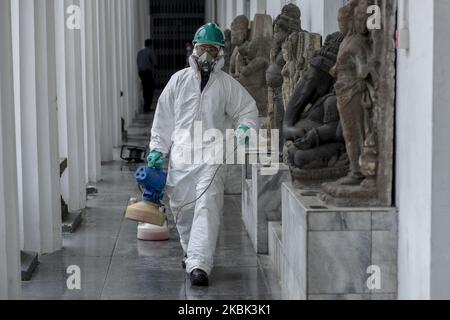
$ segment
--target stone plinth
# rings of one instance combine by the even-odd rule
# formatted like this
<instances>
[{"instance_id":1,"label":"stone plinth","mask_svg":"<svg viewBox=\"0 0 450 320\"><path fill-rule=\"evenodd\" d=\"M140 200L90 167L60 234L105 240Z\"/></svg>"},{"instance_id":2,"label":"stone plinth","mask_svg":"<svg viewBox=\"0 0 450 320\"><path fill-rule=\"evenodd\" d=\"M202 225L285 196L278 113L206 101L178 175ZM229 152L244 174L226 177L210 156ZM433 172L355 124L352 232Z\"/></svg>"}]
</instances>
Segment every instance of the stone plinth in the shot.
<instances>
[{"instance_id":1,"label":"stone plinth","mask_svg":"<svg viewBox=\"0 0 450 320\"><path fill-rule=\"evenodd\" d=\"M264 254L268 254L268 222L273 221L281 221L281 186L283 182L290 181L290 172L287 166L280 164L278 173L274 175L263 175L260 170L264 167L260 164L243 166L242 191L242 212L244 224L255 249L256 253Z\"/></svg>"},{"instance_id":2,"label":"stone plinth","mask_svg":"<svg viewBox=\"0 0 450 320\"><path fill-rule=\"evenodd\" d=\"M397 214L395 208L339 208L325 205L318 197L319 192L296 189L289 183L282 183L282 217L281 272L281 280L284 299L334 300L339 299L396 299L397 287ZM373 266L378 267L380 272L380 288L369 288L367 281L373 274L372 270L369 274L367 269Z\"/></svg>"}]
</instances>

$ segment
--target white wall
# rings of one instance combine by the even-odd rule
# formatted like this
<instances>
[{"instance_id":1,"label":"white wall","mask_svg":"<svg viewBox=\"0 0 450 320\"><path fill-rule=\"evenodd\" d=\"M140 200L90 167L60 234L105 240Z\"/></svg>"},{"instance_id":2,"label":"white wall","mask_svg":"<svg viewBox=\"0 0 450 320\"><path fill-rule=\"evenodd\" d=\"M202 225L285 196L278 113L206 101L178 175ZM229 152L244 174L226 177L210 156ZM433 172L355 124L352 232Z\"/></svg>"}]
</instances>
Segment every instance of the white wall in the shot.
<instances>
[{"instance_id":1,"label":"white wall","mask_svg":"<svg viewBox=\"0 0 450 320\"><path fill-rule=\"evenodd\" d=\"M294 3L300 7L302 14L302 28L309 31L321 34L325 36L338 30L337 17L338 9L346 3L346 0L249 0L250 10L248 16L251 20L256 13L267 13L274 19L279 15L283 6L289 3ZM217 5L217 15L216 19L222 28L229 28L234 18L237 16L245 13L246 0L213 0L207 1L207 18L214 18L211 14L214 3Z\"/></svg>"},{"instance_id":2,"label":"white wall","mask_svg":"<svg viewBox=\"0 0 450 320\"><path fill-rule=\"evenodd\" d=\"M429 298L430 262L430 237L431 187L432 143L433 61L433 0L411 1L409 5L410 37L410 51L398 51L397 76L397 90L396 123L397 129L396 164L396 201L399 208L399 275L399 299L406 299L412 298L425 299Z\"/></svg>"},{"instance_id":3,"label":"white wall","mask_svg":"<svg viewBox=\"0 0 450 320\"><path fill-rule=\"evenodd\" d=\"M450 238L449 234L450 220L450 140L449 136L450 104L450 37L450 26L448 22L450 17L450 0L434 0L434 31L433 102L433 131L432 188L431 247L431 283L430 287L431 299L450 299Z\"/></svg>"},{"instance_id":4,"label":"white wall","mask_svg":"<svg viewBox=\"0 0 450 320\"><path fill-rule=\"evenodd\" d=\"M450 238L448 230L450 223L450 144L448 124L450 117L450 92L449 88L450 76L450 58L448 54L450 47L449 32L450 4L448 0L426 0L422 1L410 1L406 8L410 35L410 50L398 52L397 125L397 205L399 209L399 299L450 299Z\"/></svg>"},{"instance_id":5,"label":"white wall","mask_svg":"<svg viewBox=\"0 0 450 320\"><path fill-rule=\"evenodd\" d=\"M16 299L20 298L21 287L20 284L20 266L18 214L18 201L16 163L17 161L15 147L15 126L13 81L13 70L11 28L11 0L1 0L0 5L0 109L0 222L0 300L7 299Z\"/></svg>"}]
</instances>

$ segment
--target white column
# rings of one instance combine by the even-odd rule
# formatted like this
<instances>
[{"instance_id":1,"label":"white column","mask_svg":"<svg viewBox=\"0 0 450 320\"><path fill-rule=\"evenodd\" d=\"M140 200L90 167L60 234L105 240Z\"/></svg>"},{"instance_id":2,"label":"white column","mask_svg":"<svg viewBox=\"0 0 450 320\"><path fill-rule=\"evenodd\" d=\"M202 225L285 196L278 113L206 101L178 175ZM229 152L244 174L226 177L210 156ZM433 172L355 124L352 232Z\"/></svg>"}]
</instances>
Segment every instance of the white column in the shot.
<instances>
[{"instance_id":1,"label":"white column","mask_svg":"<svg viewBox=\"0 0 450 320\"><path fill-rule=\"evenodd\" d=\"M0 109L0 222L0 299L16 299L20 298L20 254L19 243L17 181L16 167L15 134L15 121L14 110L12 56L11 25L11 4L9 0L1 0L0 5Z\"/></svg>"},{"instance_id":2,"label":"white column","mask_svg":"<svg viewBox=\"0 0 450 320\"><path fill-rule=\"evenodd\" d=\"M66 12L67 8L72 5L80 6L80 0L60 0L55 1L56 37L57 85L59 120L60 156L68 158L68 168L66 172L67 175L63 181L63 188L65 199L68 199L69 210L76 211L85 208L86 200L85 161L84 138L83 103L81 63L81 31L77 29L69 29L66 25L66 20L69 16Z\"/></svg>"},{"instance_id":3,"label":"white column","mask_svg":"<svg viewBox=\"0 0 450 320\"><path fill-rule=\"evenodd\" d=\"M97 182L101 176L100 129L101 131L100 120L100 94L99 83L98 60L98 50L97 45L98 41L97 30L97 24L95 19L97 19L97 1L87 0L81 0L82 9L84 20L82 31L83 44L82 48L84 49L83 84L85 100L85 138L86 160L87 179L91 182Z\"/></svg>"},{"instance_id":4,"label":"white column","mask_svg":"<svg viewBox=\"0 0 450 320\"><path fill-rule=\"evenodd\" d=\"M206 0L205 1L205 21L208 22L215 22L216 20L216 6L215 8L216 1Z\"/></svg>"},{"instance_id":5,"label":"white column","mask_svg":"<svg viewBox=\"0 0 450 320\"><path fill-rule=\"evenodd\" d=\"M124 2L126 19L125 40L126 59L127 79L126 86L128 101L128 107L129 111L128 114L127 125L131 124L134 118L136 110L136 99L134 94L135 86L135 80L133 70L136 69L134 48L132 24L133 18L131 15L132 11L131 4L130 0L125 0Z\"/></svg>"},{"instance_id":6,"label":"white column","mask_svg":"<svg viewBox=\"0 0 450 320\"><path fill-rule=\"evenodd\" d=\"M112 139L113 147L117 148L121 145L120 128L120 121L119 112L120 108L119 103L120 103L119 96L119 79L120 75L119 71L117 46L118 38L117 32L116 9L117 5L115 0L109 0L107 3L108 12L107 19L107 24L108 28L107 33L107 42L109 45L107 46L108 64L108 73L110 89L111 101L112 134L111 139Z\"/></svg>"},{"instance_id":7,"label":"white column","mask_svg":"<svg viewBox=\"0 0 450 320\"><path fill-rule=\"evenodd\" d=\"M346 4L348 0L298 0L290 2L294 3L300 7L302 14L302 28L305 30L323 35L324 37L339 30L338 26L337 17L339 8Z\"/></svg>"},{"instance_id":8,"label":"white column","mask_svg":"<svg viewBox=\"0 0 450 320\"><path fill-rule=\"evenodd\" d=\"M135 58L139 50L144 46L144 42L142 40L142 36L140 20L141 15L140 10L140 2L137 0L131 0L133 8L133 26L134 52ZM141 103L141 96L142 98L141 89L141 84L140 84L136 68L137 67L135 63L135 77L136 81L135 94L137 98L137 113L139 113L143 110L143 106Z\"/></svg>"},{"instance_id":9,"label":"white column","mask_svg":"<svg viewBox=\"0 0 450 320\"><path fill-rule=\"evenodd\" d=\"M140 27L142 39L141 37L141 43L144 44L145 40L150 37L149 36L150 32L150 28L149 23L150 23L149 10L149 1L147 0L139 0L140 8L140 23L141 23Z\"/></svg>"},{"instance_id":10,"label":"white column","mask_svg":"<svg viewBox=\"0 0 450 320\"><path fill-rule=\"evenodd\" d=\"M281 10L285 2L284 0L271 0L267 1L267 14L271 15L274 20L281 12ZM300 7L303 8L303 2L304 2L303 0L301 4L300 2Z\"/></svg>"},{"instance_id":11,"label":"white column","mask_svg":"<svg viewBox=\"0 0 450 320\"><path fill-rule=\"evenodd\" d=\"M115 13L117 41L116 43L117 61L118 76L119 108L118 119L119 117L119 131L118 129L119 137L118 146L122 146L122 139L121 130L122 118L126 121L126 115L127 103L125 93L125 73L124 50L123 45L124 41L123 28L123 0L115 0ZM123 95L120 94L123 93Z\"/></svg>"},{"instance_id":12,"label":"white column","mask_svg":"<svg viewBox=\"0 0 450 320\"><path fill-rule=\"evenodd\" d=\"M59 163L57 134L55 61L54 44L53 15L51 2L36 2L32 0L19 0L19 17L20 87L20 99L21 103L20 114L21 145L22 155L22 181L23 207L22 225L23 229L23 249L43 253L48 253L61 249L61 218L59 180Z\"/></svg>"},{"instance_id":13,"label":"white column","mask_svg":"<svg viewBox=\"0 0 450 320\"><path fill-rule=\"evenodd\" d=\"M119 28L119 32L120 56L121 82L120 89L124 95L121 96L122 104L122 109L121 116L124 120L125 124L125 129L127 129L129 116L128 115L129 112L127 82L128 81L127 68L126 70L127 62L126 48L125 46L126 40L125 33L126 35L125 26L125 13L126 15L125 2L122 0L118 2L119 8L118 6L119 19L118 24Z\"/></svg>"},{"instance_id":14,"label":"white column","mask_svg":"<svg viewBox=\"0 0 450 320\"><path fill-rule=\"evenodd\" d=\"M235 17L241 15L245 14L245 0L236 0L236 6Z\"/></svg>"},{"instance_id":15,"label":"white column","mask_svg":"<svg viewBox=\"0 0 450 320\"><path fill-rule=\"evenodd\" d=\"M99 32L98 31L99 69L99 78L101 97L101 117L100 121L101 127L101 160L104 162L113 161L112 129L111 128L112 124L111 109L112 105L112 101L110 81L111 75L108 67L110 58L109 47L109 42L107 30L109 29L107 18L109 14L107 6L107 0L98 0Z\"/></svg>"},{"instance_id":16,"label":"white column","mask_svg":"<svg viewBox=\"0 0 450 320\"><path fill-rule=\"evenodd\" d=\"M12 25L11 29L12 33L13 73L14 83L14 97L15 119L15 126L16 144L16 159L22 159L21 140L21 124L20 107L21 103L20 98L20 40L19 32L20 34L19 21L19 1L11 1L11 19ZM17 161L17 177L18 189L19 213L20 248L23 248L23 224L20 222L23 221L23 203L22 180L22 161Z\"/></svg>"},{"instance_id":17,"label":"white column","mask_svg":"<svg viewBox=\"0 0 450 320\"><path fill-rule=\"evenodd\" d=\"M267 10L267 1L265 0L251 0L250 9L250 19L253 19L255 14L264 14Z\"/></svg>"}]
</instances>

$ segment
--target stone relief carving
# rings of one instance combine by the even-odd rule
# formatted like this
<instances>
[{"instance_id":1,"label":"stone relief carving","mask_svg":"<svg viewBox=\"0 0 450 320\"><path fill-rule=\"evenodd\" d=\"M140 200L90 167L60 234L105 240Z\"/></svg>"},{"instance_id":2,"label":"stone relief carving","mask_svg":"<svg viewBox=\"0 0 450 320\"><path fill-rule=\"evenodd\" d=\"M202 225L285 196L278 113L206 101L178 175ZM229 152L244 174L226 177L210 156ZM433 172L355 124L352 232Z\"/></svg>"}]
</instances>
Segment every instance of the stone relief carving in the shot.
<instances>
[{"instance_id":1,"label":"stone relief carving","mask_svg":"<svg viewBox=\"0 0 450 320\"><path fill-rule=\"evenodd\" d=\"M267 116L267 86L265 74L269 65L270 43L272 32L272 20L270 16L261 14L256 14L252 25L251 40L238 48L239 56L243 58L239 71L234 74L235 78L246 88L256 101L261 118Z\"/></svg>"},{"instance_id":2,"label":"stone relief carving","mask_svg":"<svg viewBox=\"0 0 450 320\"><path fill-rule=\"evenodd\" d=\"M284 6L280 15L274 20L274 31L270 56L270 65L266 73L266 80L269 88L268 99L268 123L267 127L270 129L281 128L284 114L284 107L282 91L283 81L282 70L285 65L285 61L283 57L282 46L283 44L293 32L297 32L301 31L301 15L300 8L292 3ZM282 138L280 134L280 145L282 145Z\"/></svg>"},{"instance_id":3,"label":"stone relief carving","mask_svg":"<svg viewBox=\"0 0 450 320\"><path fill-rule=\"evenodd\" d=\"M242 67L245 65L244 56L240 52L240 48L248 45L250 32L249 29L249 22L248 18L244 15L240 15L234 19L231 25L231 44L234 48L230 61L230 65L229 74L235 78L239 78Z\"/></svg>"},{"instance_id":4,"label":"stone relief carving","mask_svg":"<svg viewBox=\"0 0 450 320\"><path fill-rule=\"evenodd\" d=\"M350 171L348 175L333 183L325 183L322 188L322 199L326 202L338 205L355 206L390 206L392 202L393 124L395 85L395 52L394 48L395 10L396 1L378 0L352 0L339 11L339 22L341 30L345 36L340 48L336 64L331 71L336 80L336 86L337 104L341 120L343 134L350 165ZM385 20L382 30L368 30L366 24L368 16L367 7L376 3L385 10Z\"/></svg>"},{"instance_id":5,"label":"stone relief carving","mask_svg":"<svg viewBox=\"0 0 450 320\"><path fill-rule=\"evenodd\" d=\"M290 166L294 183L298 187L317 187L320 183L344 176L348 171L348 162L345 151L345 145L342 134L337 107L337 99L334 90L334 79L329 72L331 68L335 64L338 51L343 38L342 33L338 32L327 37L323 47L310 61L309 66L304 73L289 100L283 123L283 136L286 142L283 155L285 163Z\"/></svg>"},{"instance_id":6,"label":"stone relief carving","mask_svg":"<svg viewBox=\"0 0 450 320\"><path fill-rule=\"evenodd\" d=\"M225 33L225 39L224 58L225 62L222 70L228 73L230 69L230 63L232 54L234 50L234 46L231 43L231 31L230 29L226 29L224 33Z\"/></svg>"},{"instance_id":7,"label":"stone relief carving","mask_svg":"<svg viewBox=\"0 0 450 320\"><path fill-rule=\"evenodd\" d=\"M311 33L304 31L292 33L282 45L282 53L285 61L285 65L281 73L283 77L282 94L283 92L283 103L286 110L290 99L296 86L305 73L313 56L321 49L321 36L318 34Z\"/></svg>"}]
</instances>

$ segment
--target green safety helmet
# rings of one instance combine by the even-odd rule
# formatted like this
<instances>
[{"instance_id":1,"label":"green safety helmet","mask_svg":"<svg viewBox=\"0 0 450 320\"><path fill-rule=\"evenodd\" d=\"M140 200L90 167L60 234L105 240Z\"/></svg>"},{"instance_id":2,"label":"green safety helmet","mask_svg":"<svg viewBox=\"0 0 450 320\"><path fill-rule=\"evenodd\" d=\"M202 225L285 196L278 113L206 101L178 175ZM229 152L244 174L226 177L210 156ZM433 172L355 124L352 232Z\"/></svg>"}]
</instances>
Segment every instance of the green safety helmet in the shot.
<instances>
[{"instance_id":1,"label":"green safety helmet","mask_svg":"<svg viewBox=\"0 0 450 320\"><path fill-rule=\"evenodd\" d=\"M222 30L214 23L208 23L200 28L196 33L193 41L194 45L197 44L206 44L218 46L223 47L225 46L225 36Z\"/></svg>"}]
</instances>

